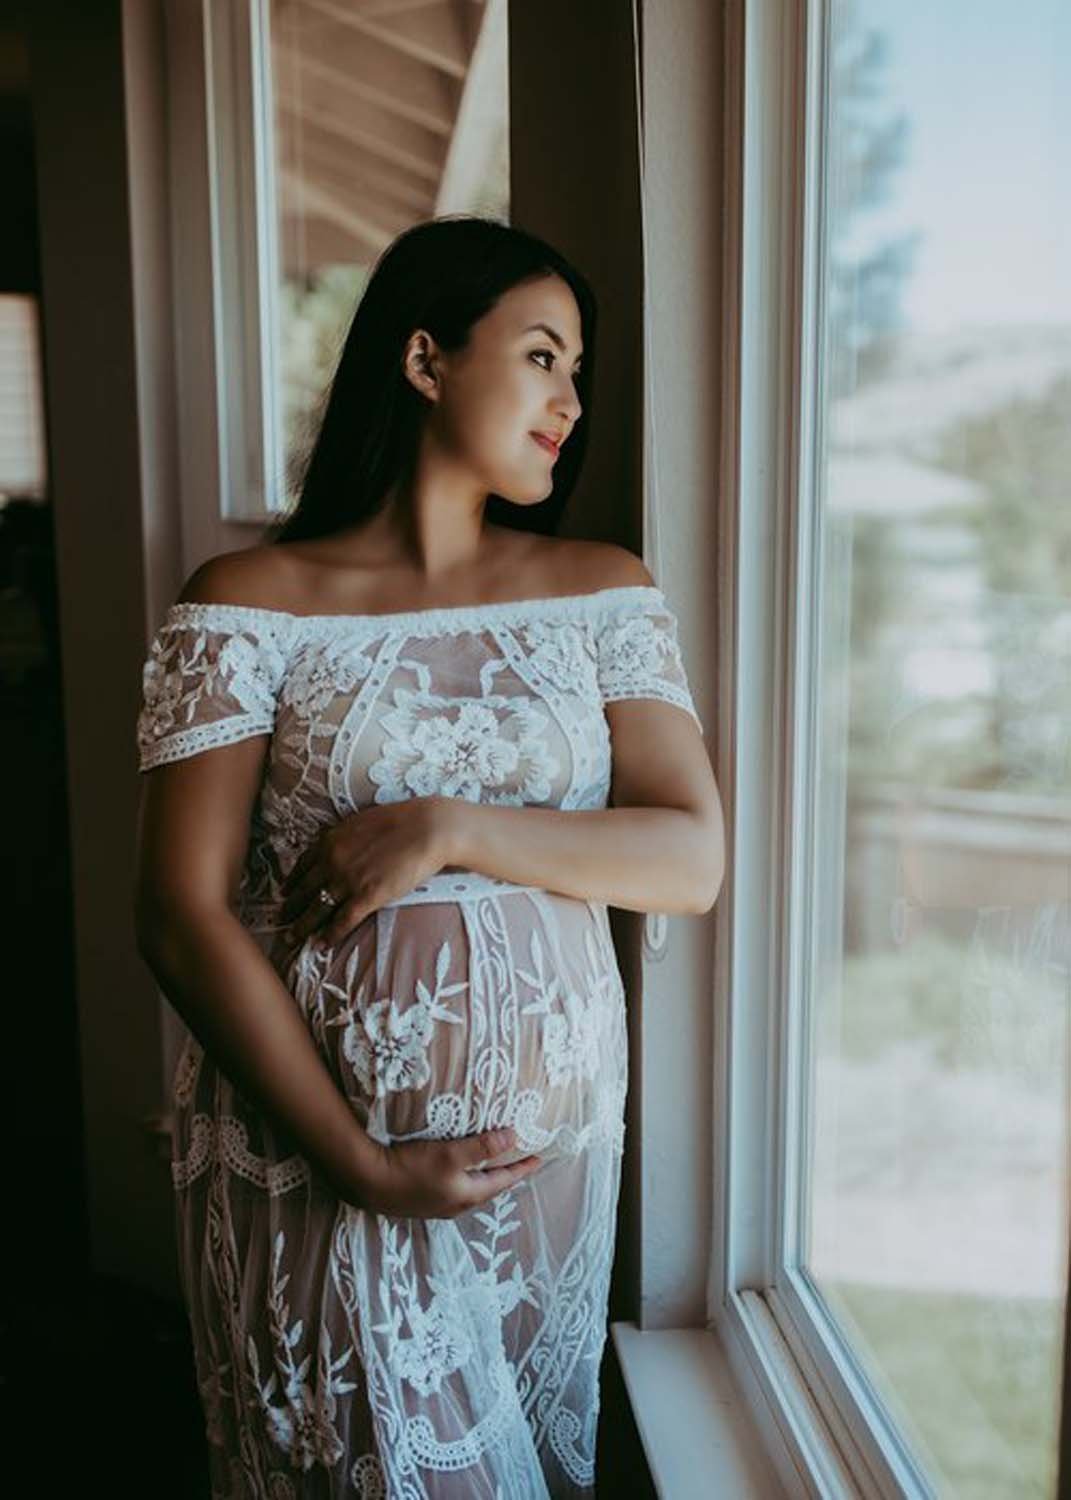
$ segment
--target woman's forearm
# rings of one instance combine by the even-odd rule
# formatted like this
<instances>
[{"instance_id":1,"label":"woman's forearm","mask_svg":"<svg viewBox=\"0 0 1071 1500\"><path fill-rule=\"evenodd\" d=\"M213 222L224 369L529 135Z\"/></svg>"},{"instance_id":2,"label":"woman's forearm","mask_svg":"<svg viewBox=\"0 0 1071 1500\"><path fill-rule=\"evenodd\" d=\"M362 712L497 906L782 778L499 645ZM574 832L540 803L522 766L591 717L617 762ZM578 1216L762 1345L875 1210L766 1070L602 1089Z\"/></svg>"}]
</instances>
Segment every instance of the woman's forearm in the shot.
<instances>
[{"instance_id":1,"label":"woman's forearm","mask_svg":"<svg viewBox=\"0 0 1071 1500\"><path fill-rule=\"evenodd\" d=\"M711 909L721 884L724 865L723 835L694 813L675 808L627 807L576 811L528 806L520 807L470 803L462 799L443 798L443 845L449 865L639 912L700 913Z\"/></svg>"},{"instance_id":2,"label":"woman's forearm","mask_svg":"<svg viewBox=\"0 0 1071 1500\"><path fill-rule=\"evenodd\" d=\"M320 1055L292 996L249 932L232 912L224 910L166 918L139 933L139 949L171 1004L241 1093L295 1141L300 1151L340 1197L360 1207L360 1182L372 1169L378 1148L361 1126Z\"/></svg>"}]
</instances>

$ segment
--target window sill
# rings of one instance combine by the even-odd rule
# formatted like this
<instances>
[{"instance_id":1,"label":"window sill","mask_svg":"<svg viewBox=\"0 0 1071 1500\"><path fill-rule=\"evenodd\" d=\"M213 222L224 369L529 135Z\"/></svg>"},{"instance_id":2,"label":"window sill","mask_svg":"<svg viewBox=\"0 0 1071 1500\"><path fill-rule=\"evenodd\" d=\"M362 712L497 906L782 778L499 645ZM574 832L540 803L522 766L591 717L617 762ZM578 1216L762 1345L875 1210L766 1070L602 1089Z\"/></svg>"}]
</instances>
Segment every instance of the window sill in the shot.
<instances>
[{"instance_id":1,"label":"window sill","mask_svg":"<svg viewBox=\"0 0 1071 1500\"><path fill-rule=\"evenodd\" d=\"M721 1500L771 1500L786 1494L765 1452L716 1333L705 1329L640 1331L633 1322L615 1322L611 1331L637 1428L656 1489L663 1500L708 1500L713 1493Z\"/></svg>"}]
</instances>

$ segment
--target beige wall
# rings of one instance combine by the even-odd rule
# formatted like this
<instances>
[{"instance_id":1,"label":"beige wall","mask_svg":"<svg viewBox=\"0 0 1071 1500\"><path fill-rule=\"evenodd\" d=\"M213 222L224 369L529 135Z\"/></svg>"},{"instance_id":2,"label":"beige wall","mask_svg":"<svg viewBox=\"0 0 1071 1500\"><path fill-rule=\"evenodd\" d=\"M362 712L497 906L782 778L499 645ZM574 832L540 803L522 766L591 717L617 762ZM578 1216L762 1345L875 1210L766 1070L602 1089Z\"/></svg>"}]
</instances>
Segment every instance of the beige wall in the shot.
<instances>
[{"instance_id":1,"label":"beige wall","mask_svg":"<svg viewBox=\"0 0 1071 1500\"><path fill-rule=\"evenodd\" d=\"M722 516L719 492L723 290L722 233L724 111L722 5L702 0L645 1L642 5L645 168L652 367L647 371L648 439L654 421L653 481L647 504L658 511L659 556L646 557L678 616L682 652L729 823L729 733L716 678L725 620L729 618L731 550L720 538ZM665 952L644 962L637 1110L643 1122L640 1207L641 1279L638 1318L643 1328L703 1327L714 1224L724 1201L723 1186L715 1183L711 1123L719 1113L713 1090L715 1015L715 941L724 924L725 902L722 896L709 915L669 917Z\"/></svg>"}]
</instances>

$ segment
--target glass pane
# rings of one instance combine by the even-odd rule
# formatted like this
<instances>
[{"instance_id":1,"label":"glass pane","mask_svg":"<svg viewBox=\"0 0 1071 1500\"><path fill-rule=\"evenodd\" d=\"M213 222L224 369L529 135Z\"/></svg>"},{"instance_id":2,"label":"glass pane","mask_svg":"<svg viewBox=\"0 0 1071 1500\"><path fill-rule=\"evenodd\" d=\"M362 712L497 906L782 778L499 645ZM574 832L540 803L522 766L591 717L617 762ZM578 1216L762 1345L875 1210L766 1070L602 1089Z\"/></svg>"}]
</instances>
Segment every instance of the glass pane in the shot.
<instances>
[{"instance_id":1,"label":"glass pane","mask_svg":"<svg viewBox=\"0 0 1071 1500\"><path fill-rule=\"evenodd\" d=\"M278 221L280 278L277 329L288 506L295 499L304 455L318 425L319 405L370 270L381 251L410 224L441 214L471 212L509 218L508 56L505 0L471 0L465 4L387 5L375 2L326 4L321 0L271 0L270 16L275 192Z\"/></svg>"},{"instance_id":2,"label":"glass pane","mask_svg":"<svg viewBox=\"0 0 1071 1500\"><path fill-rule=\"evenodd\" d=\"M27 294L0 294L0 508L10 499L44 499L47 491L47 459L44 435L44 401L40 348L39 309L37 296Z\"/></svg>"},{"instance_id":3,"label":"glass pane","mask_svg":"<svg viewBox=\"0 0 1071 1500\"><path fill-rule=\"evenodd\" d=\"M935 5L916 0L832 0L826 208L818 490L822 533L813 907L809 1181L801 1246L803 1266L938 1493L975 1500L1055 1495L1058 1391L1068 1262L1071 955L1071 167L1071 8L1062 0Z\"/></svg>"}]
</instances>

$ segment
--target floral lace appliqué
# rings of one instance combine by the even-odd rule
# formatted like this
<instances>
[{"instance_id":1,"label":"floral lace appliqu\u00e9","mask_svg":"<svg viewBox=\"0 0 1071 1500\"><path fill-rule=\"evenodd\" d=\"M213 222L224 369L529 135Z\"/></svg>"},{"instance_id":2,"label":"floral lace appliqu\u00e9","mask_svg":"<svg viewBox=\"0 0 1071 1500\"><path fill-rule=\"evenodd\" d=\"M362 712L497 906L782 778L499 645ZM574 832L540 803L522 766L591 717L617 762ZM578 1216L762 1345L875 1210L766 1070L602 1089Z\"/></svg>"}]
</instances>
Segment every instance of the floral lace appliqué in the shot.
<instances>
[{"instance_id":1,"label":"floral lace appliqu\u00e9","mask_svg":"<svg viewBox=\"0 0 1071 1500\"><path fill-rule=\"evenodd\" d=\"M466 1364L472 1353L471 1340L443 1297L435 1297L427 1309L412 1305L407 1314L412 1336L398 1339L395 1346L393 1364L397 1373L425 1397L440 1388L444 1377Z\"/></svg>"},{"instance_id":2,"label":"floral lace appliqu\u00e9","mask_svg":"<svg viewBox=\"0 0 1071 1500\"><path fill-rule=\"evenodd\" d=\"M502 696L456 700L399 688L394 693L395 708L383 714L379 721L388 734L381 757L368 770L368 778L379 788L374 799L380 803L401 800L408 796L444 795L485 802L516 805L547 800L560 763L545 747L549 717L527 698Z\"/></svg>"},{"instance_id":3,"label":"floral lace appliqu\u00e9","mask_svg":"<svg viewBox=\"0 0 1071 1500\"><path fill-rule=\"evenodd\" d=\"M320 713L336 695L351 693L373 668L372 658L352 641L344 639L330 639L299 650L291 664L282 691L282 701L292 707L302 718L311 718Z\"/></svg>"},{"instance_id":4,"label":"floral lace appliqu\u00e9","mask_svg":"<svg viewBox=\"0 0 1071 1500\"><path fill-rule=\"evenodd\" d=\"M323 989L337 996L343 1003L340 1013L328 1024L345 1026L342 1039L343 1053L353 1067L364 1090L382 1099L388 1092L422 1088L432 1077L426 1048L433 1037L436 1019L459 1026L463 1018L442 1004L442 999L467 989L467 982L447 986L443 982L450 966L451 945L445 940L437 952L435 993L431 993L421 978L416 981L417 1000L402 1012L391 996L374 1002L363 1011L353 1001L352 989L323 982Z\"/></svg>"},{"instance_id":5,"label":"floral lace appliqu\u00e9","mask_svg":"<svg viewBox=\"0 0 1071 1500\"><path fill-rule=\"evenodd\" d=\"M286 667L286 658L270 629L254 636L213 623L210 606L173 605L168 618L154 636L142 670L142 704L137 723L137 738L143 766L178 757L183 747L194 751L206 743L230 743L240 722L242 734L269 730L274 719L276 694Z\"/></svg>"},{"instance_id":6,"label":"floral lace appliqu\u00e9","mask_svg":"<svg viewBox=\"0 0 1071 1500\"><path fill-rule=\"evenodd\" d=\"M535 998L521 1010L524 1015L543 1016L543 1060L548 1079L552 1086L563 1084L575 1077L593 1078L599 1069L599 1012L594 1005L572 990L564 991L560 979L553 969L547 967L544 947L538 931L532 930L529 943L531 972L518 968L517 976L535 991Z\"/></svg>"},{"instance_id":7,"label":"floral lace appliqu\u00e9","mask_svg":"<svg viewBox=\"0 0 1071 1500\"><path fill-rule=\"evenodd\" d=\"M584 627L575 623L535 620L519 628L518 635L528 649L530 662L540 674L560 691L577 693L594 692L596 684L595 656Z\"/></svg>"},{"instance_id":8,"label":"floral lace appliqu\u00e9","mask_svg":"<svg viewBox=\"0 0 1071 1500\"><path fill-rule=\"evenodd\" d=\"M673 671L677 658L674 639L665 629L658 630L649 615L632 614L605 628L599 642L600 670L604 686L611 691L624 691L633 686L640 692L653 681L658 682Z\"/></svg>"},{"instance_id":9,"label":"floral lace appliqu\u00e9","mask_svg":"<svg viewBox=\"0 0 1071 1500\"><path fill-rule=\"evenodd\" d=\"M290 850L304 851L324 828L324 816L305 801L298 790L282 793L270 781L265 784L261 795L260 815L274 842Z\"/></svg>"},{"instance_id":10,"label":"floral lace appliqu\u00e9","mask_svg":"<svg viewBox=\"0 0 1071 1500\"><path fill-rule=\"evenodd\" d=\"M290 1325L290 1310L283 1293L291 1277L281 1275L281 1261L285 1242L283 1232L277 1232L273 1245L271 1282L268 1302L275 1368L262 1384L256 1343L251 1335L246 1342L249 1364L272 1439L289 1457L294 1466L306 1471L316 1462L331 1468L343 1456L344 1448L334 1424L337 1413L337 1397L355 1389L357 1383L343 1379L337 1372L353 1357L353 1348L349 1346L337 1360L332 1361L329 1330L325 1327L318 1328L319 1362L317 1385L312 1389L307 1378L313 1355L309 1353L297 1364L295 1352L305 1330L301 1319ZM281 1385L280 1404L273 1403L277 1385Z\"/></svg>"}]
</instances>

